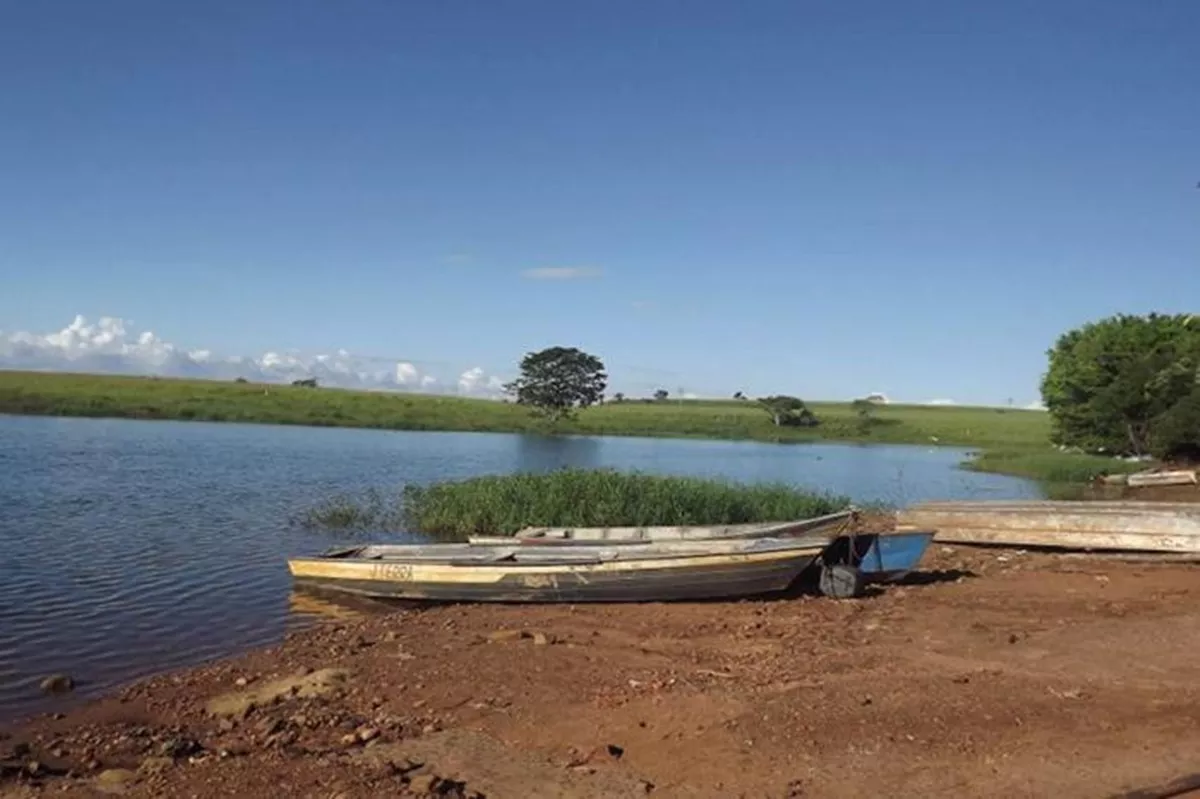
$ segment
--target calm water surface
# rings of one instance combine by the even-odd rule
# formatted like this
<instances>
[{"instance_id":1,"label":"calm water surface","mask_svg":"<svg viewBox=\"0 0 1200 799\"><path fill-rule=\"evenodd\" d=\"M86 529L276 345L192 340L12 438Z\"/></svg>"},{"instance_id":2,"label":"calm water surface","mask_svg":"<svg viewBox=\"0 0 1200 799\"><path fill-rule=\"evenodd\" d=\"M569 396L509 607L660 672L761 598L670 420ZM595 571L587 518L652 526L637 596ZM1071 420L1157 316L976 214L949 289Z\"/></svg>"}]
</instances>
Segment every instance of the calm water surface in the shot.
<instances>
[{"instance_id":1,"label":"calm water surface","mask_svg":"<svg viewBox=\"0 0 1200 799\"><path fill-rule=\"evenodd\" d=\"M665 473L728 477L745 481L779 481L849 495L857 501L909 502L931 498L1019 498L1040 496L1036 486L1024 480L960 471L963 450L829 445L779 446L759 443L376 431L268 426L0 416L0 721L53 709L149 673L196 663L274 641L322 609L291 593L286 556L322 550L341 541L330 534L301 530L289 522L295 513L334 493L475 475L573 466L622 468ZM40 678L55 672L69 672L80 684L72 699L43 698L37 689Z\"/></svg>"}]
</instances>

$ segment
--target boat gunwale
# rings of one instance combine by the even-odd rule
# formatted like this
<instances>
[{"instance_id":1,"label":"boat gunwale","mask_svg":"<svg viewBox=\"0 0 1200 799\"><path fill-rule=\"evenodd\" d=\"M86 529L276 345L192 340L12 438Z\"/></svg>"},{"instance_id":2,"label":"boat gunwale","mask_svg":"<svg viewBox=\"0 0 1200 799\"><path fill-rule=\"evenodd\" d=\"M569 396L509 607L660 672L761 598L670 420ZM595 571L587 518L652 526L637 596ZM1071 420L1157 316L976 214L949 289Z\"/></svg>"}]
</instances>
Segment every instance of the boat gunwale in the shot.
<instances>
[{"instance_id":1,"label":"boat gunwale","mask_svg":"<svg viewBox=\"0 0 1200 799\"><path fill-rule=\"evenodd\" d=\"M344 572L369 574L368 579L384 582L422 582L416 578L418 571L438 572L445 569L484 576L569 574L583 572L635 572L653 570L677 570L683 572L720 565L754 565L773 562L804 561L806 566L824 553L825 547L807 546L745 552L701 553L650 558L638 558L567 562L522 561L466 563L427 561L390 561L326 559L318 557L298 557L288 559L289 571L295 576L313 578L323 572ZM387 576L401 571L406 567L408 576L401 580Z\"/></svg>"},{"instance_id":2,"label":"boat gunwale","mask_svg":"<svg viewBox=\"0 0 1200 799\"><path fill-rule=\"evenodd\" d=\"M838 511L814 517L779 521L755 522L720 525L642 525L610 526L529 526L516 531L510 538L514 540L562 543L567 542L654 543L703 541L739 538L746 538L746 532L762 533L761 537L768 538L775 534L793 537L788 531L795 530L802 533L815 532L822 527L836 522L853 520L862 511L852 505ZM713 535L686 538L646 539L646 535L690 530L713 531ZM612 532L633 534L629 538L619 537L574 537L578 533L608 533Z\"/></svg>"},{"instance_id":3,"label":"boat gunwale","mask_svg":"<svg viewBox=\"0 0 1200 799\"><path fill-rule=\"evenodd\" d=\"M463 567L538 565L568 565L592 563L631 563L635 562L709 558L753 554L824 553L835 537L810 534L794 538L728 539L694 542L641 542L639 546L620 545L614 546L599 542L591 546L567 547L546 546L541 552L538 547L514 546L507 550L496 547L477 547L470 544L429 545L456 548L441 555L423 555L414 550L424 545L413 545L414 553L403 553L404 545L374 545L396 547L398 551L368 557L361 554L373 547L364 546L336 556L323 555L290 557L289 562L353 563L368 566L381 564L452 565Z\"/></svg>"}]
</instances>

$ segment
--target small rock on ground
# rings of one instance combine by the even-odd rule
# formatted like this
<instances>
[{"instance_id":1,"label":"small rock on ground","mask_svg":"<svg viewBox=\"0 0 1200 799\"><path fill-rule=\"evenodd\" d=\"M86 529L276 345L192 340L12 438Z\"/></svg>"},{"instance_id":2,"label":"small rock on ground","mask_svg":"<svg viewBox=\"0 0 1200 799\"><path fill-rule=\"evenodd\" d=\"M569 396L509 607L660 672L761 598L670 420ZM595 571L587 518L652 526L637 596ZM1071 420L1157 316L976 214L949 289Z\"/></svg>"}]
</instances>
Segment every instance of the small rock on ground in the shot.
<instances>
[{"instance_id":1,"label":"small rock on ground","mask_svg":"<svg viewBox=\"0 0 1200 799\"><path fill-rule=\"evenodd\" d=\"M75 681L70 675L64 674L54 674L43 679L40 684L40 688L44 693L53 694L65 693L73 690L75 686Z\"/></svg>"}]
</instances>

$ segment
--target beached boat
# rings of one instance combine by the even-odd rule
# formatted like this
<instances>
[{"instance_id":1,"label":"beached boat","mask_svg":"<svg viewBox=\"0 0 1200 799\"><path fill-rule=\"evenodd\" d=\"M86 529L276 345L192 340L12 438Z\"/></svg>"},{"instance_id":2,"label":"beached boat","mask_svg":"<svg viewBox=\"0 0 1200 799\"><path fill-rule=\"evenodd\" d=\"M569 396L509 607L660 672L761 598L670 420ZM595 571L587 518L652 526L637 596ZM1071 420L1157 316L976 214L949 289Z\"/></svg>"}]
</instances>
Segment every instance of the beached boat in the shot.
<instances>
[{"instance_id":1,"label":"beached boat","mask_svg":"<svg viewBox=\"0 0 1200 799\"><path fill-rule=\"evenodd\" d=\"M1196 471L1192 470L1170 470L1168 471L1151 471L1134 473L1126 476L1125 483L1131 487L1148 487L1194 485L1198 483Z\"/></svg>"},{"instance_id":2,"label":"beached boat","mask_svg":"<svg viewBox=\"0 0 1200 799\"><path fill-rule=\"evenodd\" d=\"M666 542L611 546L474 546L470 544L372 545L331 551L316 557L291 558L287 563L296 583L368 596L404 599L505 602L618 602L724 598L767 594L786 590L827 548L833 536L817 533L781 539L764 538L695 542ZM830 588L847 592L846 581L854 575L836 573L842 582Z\"/></svg>"},{"instance_id":3,"label":"beached boat","mask_svg":"<svg viewBox=\"0 0 1200 799\"><path fill-rule=\"evenodd\" d=\"M782 538L844 528L857 517L858 511L852 507L834 513L798 520L726 525L592 527L529 527L519 530L512 536L473 536L467 540L474 545L510 545L514 543L528 543L540 545L593 545L599 543L629 543L731 539Z\"/></svg>"},{"instance_id":4,"label":"beached boat","mask_svg":"<svg viewBox=\"0 0 1200 799\"><path fill-rule=\"evenodd\" d=\"M900 530L935 530L935 540L960 543L1029 546L1091 550L1117 550L1188 553L1200 552L1200 505L1193 503L1170 503L1127 501L977 501L920 503L898 512L897 525Z\"/></svg>"}]
</instances>

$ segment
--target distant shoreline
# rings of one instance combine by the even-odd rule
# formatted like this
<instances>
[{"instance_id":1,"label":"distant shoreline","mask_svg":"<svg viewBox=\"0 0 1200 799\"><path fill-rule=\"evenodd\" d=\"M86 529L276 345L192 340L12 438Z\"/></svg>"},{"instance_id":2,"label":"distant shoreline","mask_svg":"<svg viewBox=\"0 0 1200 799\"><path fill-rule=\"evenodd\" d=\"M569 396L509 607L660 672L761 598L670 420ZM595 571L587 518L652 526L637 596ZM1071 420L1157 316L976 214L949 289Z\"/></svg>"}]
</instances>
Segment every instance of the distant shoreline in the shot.
<instances>
[{"instance_id":1,"label":"distant shoreline","mask_svg":"<svg viewBox=\"0 0 1200 799\"><path fill-rule=\"evenodd\" d=\"M981 454L963 465L969 469L1017 476L1057 485L1086 483L1097 473L1134 470L1135 466L1113 459L1059 452L1049 445L1050 419L1043 411L936 405L877 405L865 420L847 403L809 402L821 423L817 428L774 427L765 411L749 400L624 400L591 408L552 428L532 416L526 408L510 403L437 395L377 392L271 384L131 376L0 370L0 413L43 416L255 423L416 431L562 434L756 441L771 443L839 443L915 445L974 449Z\"/></svg>"}]
</instances>

